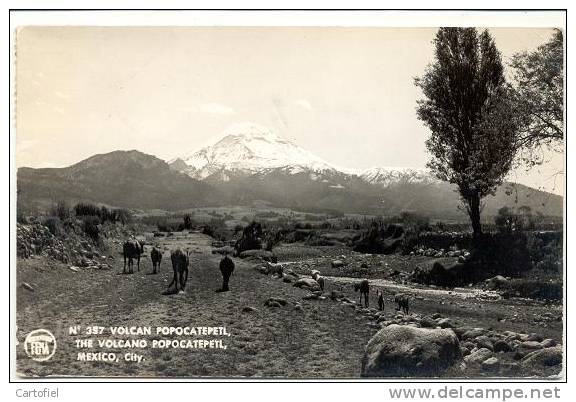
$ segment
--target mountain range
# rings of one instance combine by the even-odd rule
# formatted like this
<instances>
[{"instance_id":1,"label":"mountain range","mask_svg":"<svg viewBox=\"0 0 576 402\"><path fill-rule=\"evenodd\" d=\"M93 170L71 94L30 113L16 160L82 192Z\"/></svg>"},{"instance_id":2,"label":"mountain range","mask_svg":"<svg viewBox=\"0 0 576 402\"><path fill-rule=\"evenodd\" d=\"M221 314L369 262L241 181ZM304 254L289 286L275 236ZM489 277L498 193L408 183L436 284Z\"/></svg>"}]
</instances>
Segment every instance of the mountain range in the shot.
<instances>
[{"instance_id":1,"label":"mountain range","mask_svg":"<svg viewBox=\"0 0 576 402\"><path fill-rule=\"evenodd\" d=\"M200 206L249 205L256 201L266 201L269 205L312 211L332 211L387 215L407 211L419 212L434 217L461 219L465 216L458 210L459 198L454 186L440 181L423 169L377 167L360 171L335 166L266 128L252 123L234 125L226 131L221 139L206 147L166 162L154 156L135 151L117 151L93 156L69 167L42 169L22 168L18 169L18 207L35 209L45 207L58 200L88 201L126 208L176 210ZM494 215L501 206L527 206L546 215L562 216L562 197L515 183L504 183L493 196L486 197L484 211L488 215Z\"/></svg>"}]
</instances>

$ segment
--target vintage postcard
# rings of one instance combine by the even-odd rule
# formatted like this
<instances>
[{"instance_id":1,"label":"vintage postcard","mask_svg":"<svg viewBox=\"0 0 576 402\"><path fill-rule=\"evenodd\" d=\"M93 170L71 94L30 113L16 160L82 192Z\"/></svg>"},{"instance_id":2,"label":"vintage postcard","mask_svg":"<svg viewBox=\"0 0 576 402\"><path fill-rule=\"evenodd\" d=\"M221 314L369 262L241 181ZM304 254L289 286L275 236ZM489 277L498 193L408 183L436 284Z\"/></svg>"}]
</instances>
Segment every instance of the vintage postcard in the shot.
<instances>
[{"instance_id":1,"label":"vintage postcard","mask_svg":"<svg viewBox=\"0 0 576 402\"><path fill-rule=\"evenodd\" d=\"M260 379L469 379L518 378L561 379L564 371L564 340L565 28L561 12L554 12L548 25L524 26L509 15L510 25L502 26L502 13L494 12L495 24L463 19L429 26L370 24L300 26L297 20L275 26L133 26L24 24L13 27L13 122L17 218L12 230L16 240L15 283L15 373L22 378L50 377Z\"/></svg>"}]
</instances>

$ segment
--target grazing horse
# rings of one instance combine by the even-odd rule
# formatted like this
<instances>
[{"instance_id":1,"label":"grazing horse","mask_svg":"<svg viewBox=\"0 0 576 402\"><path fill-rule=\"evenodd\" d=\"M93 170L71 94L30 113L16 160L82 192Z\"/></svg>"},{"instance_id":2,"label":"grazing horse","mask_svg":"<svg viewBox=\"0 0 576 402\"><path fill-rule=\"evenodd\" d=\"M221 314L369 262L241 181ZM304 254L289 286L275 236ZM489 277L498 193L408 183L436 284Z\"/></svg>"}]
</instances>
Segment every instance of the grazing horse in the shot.
<instances>
[{"instance_id":1,"label":"grazing horse","mask_svg":"<svg viewBox=\"0 0 576 402\"><path fill-rule=\"evenodd\" d=\"M171 252L171 259L174 275L173 280L168 286L168 290L174 283L175 289L174 293L178 293L179 290L184 290L187 281L188 275L189 257L188 252L184 252L180 249L176 249Z\"/></svg>"},{"instance_id":2,"label":"grazing horse","mask_svg":"<svg viewBox=\"0 0 576 402\"><path fill-rule=\"evenodd\" d=\"M235 265L231 258L226 254L219 264L219 266L223 279L222 289L217 290L217 292L225 292L229 291L229 280L235 268Z\"/></svg>"},{"instance_id":3,"label":"grazing horse","mask_svg":"<svg viewBox=\"0 0 576 402\"><path fill-rule=\"evenodd\" d=\"M394 299L397 305L396 310L397 311L402 310L404 314L409 314L409 297L403 294L396 294Z\"/></svg>"},{"instance_id":4,"label":"grazing horse","mask_svg":"<svg viewBox=\"0 0 576 402\"><path fill-rule=\"evenodd\" d=\"M151 259L153 266L153 272L151 273L156 274L157 272L157 268L158 270L160 269L160 265L162 258L162 252L155 247L151 250Z\"/></svg>"},{"instance_id":5,"label":"grazing horse","mask_svg":"<svg viewBox=\"0 0 576 402\"><path fill-rule=\"evenodd\" d=\"M137 240L133 239L132 240L128 240L123 244L123 248L124 266L123 273L127 273L126 270L127 264L128 262L128 268L129 272L128 273L133 274L133 259L137 259L137 268L139 272L139 266L141 254L143 253L143 244L140 244Z\"/></svg>"},{"instance_id":6,"label":"grazing horse","mask_svg":"<svg viewBox=\"0 0 576 402\"><path fill-rule=\"evenodd\" d=\"M369 281L365 279L360 282L354 284L354 288L355 292L360 291L360 305L362 305L362 297L364 294L365 303L365 307L369 307Z\"/></svg>"}]
</instances>

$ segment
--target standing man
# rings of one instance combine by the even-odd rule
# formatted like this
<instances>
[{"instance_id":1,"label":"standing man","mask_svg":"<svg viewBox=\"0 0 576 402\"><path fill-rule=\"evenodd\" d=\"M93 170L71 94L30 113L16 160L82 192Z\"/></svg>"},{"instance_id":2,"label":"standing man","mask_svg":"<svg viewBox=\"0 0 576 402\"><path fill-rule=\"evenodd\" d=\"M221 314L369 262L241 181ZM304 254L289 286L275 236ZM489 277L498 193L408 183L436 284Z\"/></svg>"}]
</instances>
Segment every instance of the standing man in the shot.
<instances>
[{"instance_id":1,"label":"standing man","mask_svg":"<svg viewBox=\"0 0 576 402\"><path fill-rule=\"evenodd\" d=\"M226 252L224 258L220 262L220 270L222 274L223 280L222 288L216 291L219 292L224 292L229 291L229 280L235 268L235 264Z\"/></svg>"}]
</instances>

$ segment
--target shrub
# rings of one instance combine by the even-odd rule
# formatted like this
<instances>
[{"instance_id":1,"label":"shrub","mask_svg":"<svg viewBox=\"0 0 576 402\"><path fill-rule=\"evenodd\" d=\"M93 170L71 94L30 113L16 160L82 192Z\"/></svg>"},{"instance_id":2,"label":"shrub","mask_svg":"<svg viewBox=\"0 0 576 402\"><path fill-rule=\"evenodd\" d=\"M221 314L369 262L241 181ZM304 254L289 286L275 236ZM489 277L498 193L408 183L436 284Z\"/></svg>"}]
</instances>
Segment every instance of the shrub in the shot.
<instances>
[{"instance_id":1,"label":"shrub","mask_svg":"<svg viewBox=\"0 0 576 402\"><path fill-rule=\"evenodd\" d=\"M188 230L192 229L193 225L192 218L190 214L186 214L183 218L183 228L187 230Z\"/></svg>"},{"instance_id":2,"label":"shrub","mask_svg":"<svg viewBox=\"0 0 576 402\"><path fill-rule=\"evenodd\" d=\"M543 282L539 280L519 279L515 279L507 282L503 287L503 295L505 298L512 297L520 297L558 301L563 300L563 288L562 283L556 282Z\"/></svg>"},{"instance_id":3,"label":"shrub","mask_svg":"<svg viewBox=\"0 0 576 402\"><path fill-rule=\"evenodd\" d=\"M531 260L539 270L547 272L559 272L563 261L563 243L562 232L533 232L528 234L527 235L527 245L530 255Z\"/></svg>"},{"instance_id":4,"label":"shrub","mask_svg":"<svg viewBox=\"0 0 576 402\"><path fill-rule=\"evenodd\" d=\"M18 210L17 213L16 217L17 223L24 224L28 223L28 220L25 214L20 210Z\"/></svg>"},{"instance_id":5,"label":"shrub","mask_svg":"<svg viewBox=\"0 0 576 402\"><path fill-rule=\"evenodd\" d=\"M261 224L253 220L250 224L243 229L243 233L241 238L236 242L235 246L236 254L239 255L244 251L248 250L261 249L262 247L262 242L261 238L263 233Z\"/></svg>"},{"instance_id":6,"label":"shrub","mask_svg":"<svg viewBox=\"0 0 576 402\"><path fill-rule=\"evenodd\" d=\"M283 233L279 230L272 230L265 233L265 250L270 251L278 244L280 243L283 238Z\"/></svg>"},{"instance_id":7,"label":"shrub","mask_svg":"<svg viewBox=\"0 0 576 402\"><path fill-rule=\"evenodd\" d=\"M64 221L68 219L72 216L72 210L69 206L65 201L58 201L57 203L53 205L50 211L50 215L53 216L57 217L62 221Z\"/></svg>"},{"instance_id":8,"label":"shrub","mask_svg":"<svg viewBox=\"0 0 576 402\"><path fill-rule=\"evenodd\" d=\"M99 207L93 204L87 203L79 203L74 206L74 211L77 217L91 216L95 216L99 218L100 222L103 223L108 221L114 223L120 222L124 225L130 223L133 219L132 215L129 210L125 209L109 209L105 206Z\"/></svg>"},{"instance_id":9,"label":"shrub","mask_svg":"<svg viewBox=\"0 0 576 402\"><path fill-rule=\"evenodd\" d=\"M112 211L111 216L113 220L114 223L119 222L124 225L132 222L133 221L133 217L130 211L126 209L116 209Z\"/></svg>"},{"instance_id":10,"label":"shrub","mask_svg":"<svg viewBox=\"0 0 576 402\"><path fill-rule=\"evenodd\" d=\"M83 224L82 226L84 233L94 241L98 241L100 236L100 229L99 225L101 224L100 218L95 215L93 216L85 216L82 218Z\"/></svg>"},{"instance_id":11,"label":"shrub","mask_svg":"<svg viewBox=\"0 0 576 402\"><path fill-rule=\"evenodd\" d=\"M402 223L406 230L413 230L418 231L430 230L430 218L426 216L419 214L405 211L401 213L399 217L395 219L391 219L393 223L395 220L400 221L397 223Z\"/></svg>"},{"instance_id":12,"label":"shrub","mask_svg":"<svg viewBox=\"0 0 576 402\"><path fill-rule=\"evenodd\" d=\"M373 221L369 230L365 231L360 237L360 238L354 241L354 250L359 252L368 253L390 254L396 251L402 244L404 240L405 234L404 228L400 225L396 224L385 225L382 221Z\"/></svg>"},{"instance_id":13,"label":"shrub","mask_svg":"<svg viewBox=\"0 0 576 402\"><path fill-rule=\"evenodd\" d=\"M532 264L529 251L527 245L527 236L523 233L501 233L499 234L485 234L473 242L470 260L474 263L484 267L485 271L495 274L500 274L509 276L513 276L532 268Z\"/></svg>"},{"instance_id":14,"label":"shrub","mask_svg":"<svg viewBox=\"0 0 576 402\"><path fill-rule=\"evenodd\" d=\"M74 210L77 216L81 217L82 216L99 216L101 212L100 208L93 204L85 203L79 203L75 205Z\"/></svg>"},{"instance_id":15,"label":"shrub","mask_svg":"<svg viewBox=\"0 0 576 402\"><path fill-rule=\"evenodd\" d=\"M63 228L62 223L59 217L55 216L50 216L45 219L44 224L49 230L51 234L55 236L59 236L63 232Z\"/></svg>"},{"instance_id":16,"label":"shrub","mask_svg":"<svg viewBox=\"0 0 576 402\"><path fill-rule=\"evenodd\" d=\"M223 241L227 240L229 232L227 227L225 223L222 219L211 219L209 223L203 226L202 227L202 233L211 237L217 240Z\"/></svg>"}]
</instances>

